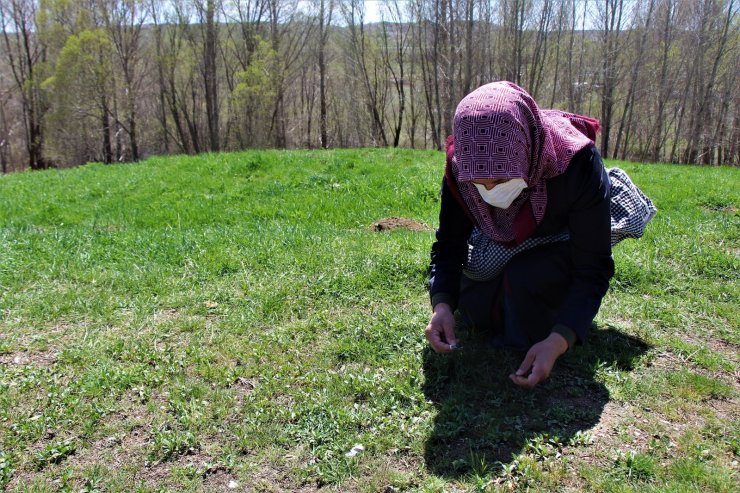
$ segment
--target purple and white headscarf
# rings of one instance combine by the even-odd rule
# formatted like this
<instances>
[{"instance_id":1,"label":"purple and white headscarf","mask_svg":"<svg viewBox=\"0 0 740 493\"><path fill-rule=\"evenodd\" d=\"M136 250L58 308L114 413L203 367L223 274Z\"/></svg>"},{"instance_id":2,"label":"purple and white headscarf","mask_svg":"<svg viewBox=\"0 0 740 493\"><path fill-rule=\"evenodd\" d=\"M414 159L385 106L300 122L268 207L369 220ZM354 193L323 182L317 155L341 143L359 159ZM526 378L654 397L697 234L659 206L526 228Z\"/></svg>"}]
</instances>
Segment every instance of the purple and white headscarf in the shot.
<instances>
[{"instance_id":1,"label":"purple and white headscarf","mask_svg":"<svg viewBox=\"0 0 740 493\"><path fill-rule=\"evenodd\" d=\"M600 123L594 119L557 110L542 110L527 92L511 82L493 82L480 87L463 98L457 107L454 118L454 156L451 169L461 195L482 231L495 241L507 244L521 238L516 229L518 215L531 213L534 217L533 227L540 223L545 214L547 199L545 180L564 173L575 153L593 142ZM508 209L495 208L484 202L471 180L480 179L508 179L523 178L528 186ZM529 236L533 231L528 231L524 236Z\"/></svg>"}]
</instances>

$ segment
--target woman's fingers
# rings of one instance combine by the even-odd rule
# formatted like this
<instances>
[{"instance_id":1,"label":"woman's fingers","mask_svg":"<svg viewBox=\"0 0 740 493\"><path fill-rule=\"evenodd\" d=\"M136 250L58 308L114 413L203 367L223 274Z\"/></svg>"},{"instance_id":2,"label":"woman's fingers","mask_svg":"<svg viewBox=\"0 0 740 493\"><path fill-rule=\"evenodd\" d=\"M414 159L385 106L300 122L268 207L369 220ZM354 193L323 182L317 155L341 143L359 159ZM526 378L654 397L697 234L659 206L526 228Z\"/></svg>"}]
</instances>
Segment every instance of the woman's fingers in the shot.
<instances>
[{"instance_id":1,"label":"woman's fingers","mask_svg":"<svg viewBox=\"0 0 740 493\"><path fill-rule=\"evenodd\" d=\"M443 329L437 324L431 323L427 327L425 331L426 337L432 348L436 352L440 352L442 353L451 351L449 344L442 340L442 333Z\"/></svg>"},{"instance_id":2,"label":"woman's fingers","mask_svg":"<svg viewBox=\"0 0 740 493\"><path fill-rule=\"evenodd\" d=\"M457 347L457 341L454 330L454 318L452 321L448 321L443 325L444 333L444 339L448 346L448 350L452 350L452 346Z\"/></svg>"},{"instance_id":3,"label":"woman's fingers","mask_svg":"<svg viewBox=\"0 0 740 493\"><path fill-rule=\"evenodd\" d=\"M441 353L449 353L453 346L457 345L457 339L455 336L455 318L451 311L446 305L442 306L438 305L438 309L436 309L424 333L429 343L436 352Z\"/></svg>"},{"instance_id":4,"label":"woman's fingers","mask_svg":"<svg viewBox=\"0 0 740 493\"><path fill-rule=\"evenodd\" d=\"M513 382L525 388L532 388L542 381L548 378L556 360L567 348L567 341L564 349L558 335L540 342L531 347L519 368L515 374L510 375Z\"/></svg>"},{"instance_id":5,"label":"woman's fingers","mask_svg":"<svg viewBox=\"0 0 740 493\"><path fill-rule=\"evenodd\" d=\"M530 389L534 388L540 380L534 372L527 377L519 376L515 374L510 374L510 379L517 385L523 388Z\"/></svg>"},{"instance_id":6,"label":"woman's fingers","mask_svg":"<svg viewBox=\"0 0 740 493\"><path fill-rule=\"evenodd\" d=\"M531 348L527 353L525 357L520 366L516 372L516 376L522 377L526 375L529 371L535 361L536 357L536 352Z\"/></svg>"},{"instance_id":7,"label":"woman's fingers","mask_svg":"<svg viewBox=\"0 0 740 493\"><path fill-rule=\"evenodd\" d=\"M510 374L510 379L516 384L521 387L529 389L533 388L543 379L542 374L542 369L539 364L538 357L537 345L534 345L527 353L521 364L514 374Z\"/></svg>"},{"instance_id":8,"label":"woman's fingers","mask_svg":"<svg viewBox=\"0 0 740 493\"><path fill-rule=\"evenodd\" d=\"M435 352L446 353L452 351L452 346L456 346L457 342L454 331L454 317L450 312L441 311L434 314L430 322L425 331L425 336Z\"/></svg>"}]
</instances>

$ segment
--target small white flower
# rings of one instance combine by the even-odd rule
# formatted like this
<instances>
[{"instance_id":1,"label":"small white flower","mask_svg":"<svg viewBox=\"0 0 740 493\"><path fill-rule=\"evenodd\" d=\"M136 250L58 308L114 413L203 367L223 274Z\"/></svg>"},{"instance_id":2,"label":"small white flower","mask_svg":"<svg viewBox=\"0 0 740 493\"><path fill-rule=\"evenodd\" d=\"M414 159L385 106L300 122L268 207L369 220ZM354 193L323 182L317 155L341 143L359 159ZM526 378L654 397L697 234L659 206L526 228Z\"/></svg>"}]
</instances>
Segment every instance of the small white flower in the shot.
<instances>
[{"instance_id":1,"label":"small white flower","mask_svg":"<svg viewBox=\"0 0 740 493\"><path fill-rule=\"evenodd\" d=\"M347 457L353 457L361 452L365 450L363 445L361 444L356 444L350 449L351 450L344 455Z\"/></svg>"}]
</instances>

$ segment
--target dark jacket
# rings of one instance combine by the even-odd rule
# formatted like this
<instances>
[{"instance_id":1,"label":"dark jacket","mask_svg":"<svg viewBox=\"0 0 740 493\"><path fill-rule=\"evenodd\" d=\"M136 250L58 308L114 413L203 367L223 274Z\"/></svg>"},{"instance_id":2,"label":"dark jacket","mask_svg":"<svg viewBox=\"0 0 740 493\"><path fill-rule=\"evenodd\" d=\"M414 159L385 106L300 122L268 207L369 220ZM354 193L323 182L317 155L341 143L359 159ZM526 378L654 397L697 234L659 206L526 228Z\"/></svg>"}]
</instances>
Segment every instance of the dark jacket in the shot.
<instances>
[{"instance_id":1,"label":"dark jacket","mask_svg":"<svg viewBox=\"0 0 740 493\"><path fill-rule=\"evenodd\" d=\"M556 318L556 325L565 326L573 331L580 341L584 341L614 272L614 263L611 255L609 199L609 181L600 156L595 146L588 146L576 154L563 174L547 180L547 207L544 216L532 236L542 236L559 233L566 227L570 234L569 244L572 264L572 283ZM442 185L439 227L436 232L436 241L432 246L429 285L432 306L443 301L456 308L463 264L467 256L467 241L474 226L472 217L459 197L455 197L456 185L446 182L451 178L448 172Z\"/></svg>"}]
</instances>

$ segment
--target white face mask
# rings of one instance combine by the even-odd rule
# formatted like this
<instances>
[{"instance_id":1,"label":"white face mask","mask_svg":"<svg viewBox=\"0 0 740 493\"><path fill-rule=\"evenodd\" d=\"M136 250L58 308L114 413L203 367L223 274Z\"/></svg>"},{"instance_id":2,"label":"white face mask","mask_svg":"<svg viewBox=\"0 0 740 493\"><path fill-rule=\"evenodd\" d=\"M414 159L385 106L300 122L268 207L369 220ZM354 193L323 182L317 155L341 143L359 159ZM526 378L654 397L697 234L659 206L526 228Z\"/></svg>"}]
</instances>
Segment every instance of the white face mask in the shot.
<instances>
[{"instance_id":1,"label":"white face mask","mask_svg":"<svg viewBox=\"0 0 740 493\"><path fill-rule=\"evenodd\" d=\"M496 185L488 191L485 186L480 184L474 183L484 201L492 206L504 209L508 208L511 204L527 186L526 182L521 178L516 178Z\"/></svg>"}]
</instances>

